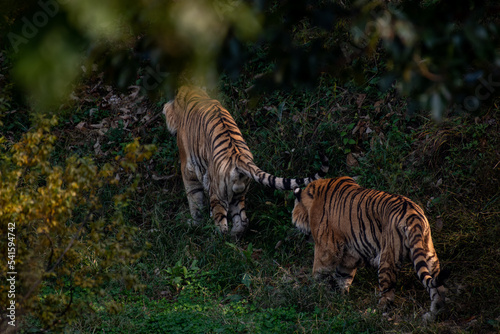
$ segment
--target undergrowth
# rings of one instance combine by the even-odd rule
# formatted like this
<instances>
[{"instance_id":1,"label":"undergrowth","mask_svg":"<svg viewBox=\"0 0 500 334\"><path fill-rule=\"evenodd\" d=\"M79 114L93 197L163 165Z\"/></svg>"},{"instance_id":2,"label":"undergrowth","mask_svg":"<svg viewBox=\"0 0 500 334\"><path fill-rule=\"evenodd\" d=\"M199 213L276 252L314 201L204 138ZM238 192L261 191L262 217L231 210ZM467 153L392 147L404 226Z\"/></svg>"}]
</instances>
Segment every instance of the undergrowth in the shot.
<instances>
[{"instance_id":1,"label":"undergrowth","mask_svg":"<svg viewBox=\"0 0 500 334\"><path fill-rule=\"evenodd\" d=\"M128 225L140 227L137 244L148 244L147 255L126 269L139 277L143 289L127 290L123 282L110 282L100 299L88 301L93 313L70 325L67 332L144 333L166 332L179 333L352 333L403 332L424 333L497 332L500 328L500 266L499 262L500 174L500 111L496 106L478 115L453 115L439 122L432 121L424 110L414 114L407 113L408 102L391 91L381 91L373 80L360 87L341 83L325 75L316 87L300 88L285 91L253 92L249 88L262 67L258 62L248 66L237 83L223 77L218 91L208 92L223 103L233 115L260 168L276 175L290 177L311 175L320 167L318 152L325 152L330 160L329 177L348 175L355 177L361 185L407 196L423 206L431 223L433 240L442 265L452 271L448 284L448 310L435 323L424 325L421 318L430 306L428 294L416 278L411 264L404 265L399 276L394 310L384 314L377 310L377 273L371 268L360 269L348 296L341 296L311 278L313 247L311 240L297 231L291 224L292 192L275 191L252 183L247 198L250 227L242 241L237 243L216 233L206 209L206 223L196 227L187 226L189 211L181 177L176 140L168 133L162 116L155 118L165 101L135 100L101 87L103 93L90 101L82 99L76 111L70 109L62 115L55 133L58 137L53 159L61 162L70 154L89 156L101 164L121 156L124 144L139 136L142 144L155 144L158 148L152 159L138 166L142 177L136 194L129 202L125 214ZM8 114L1 130L13 139L31 125L25 111ZM109 105L110 95L127 101L126 112ZM37 320L27 317L22 331L37 330ZM107 188L100 194L105 204L119 189ZM144 121L129 121L139 108ZM104 306L108 303L115 303L114 313Z\"/></svg>"}]
</instances>

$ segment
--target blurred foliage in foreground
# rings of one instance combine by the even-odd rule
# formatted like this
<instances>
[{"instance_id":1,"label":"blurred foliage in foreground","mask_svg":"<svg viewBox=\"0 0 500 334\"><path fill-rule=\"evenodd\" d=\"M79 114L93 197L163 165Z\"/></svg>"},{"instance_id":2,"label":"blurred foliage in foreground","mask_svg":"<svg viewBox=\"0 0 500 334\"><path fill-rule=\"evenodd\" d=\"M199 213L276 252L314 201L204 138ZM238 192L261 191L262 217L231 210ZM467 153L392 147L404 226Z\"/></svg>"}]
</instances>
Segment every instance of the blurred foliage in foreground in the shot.
<instances>
[{"instance_id":1,"label":"blurred foliage in foreground","mask_svg":"<svg viewBox=\"0 0 500 334\"><path fill-rule=\"evenodd\" d=\"M93 307L88 302L92 295L103 293L102 285L111 279L124 280L129 287L140 287L134 276L127 272L126 267L142 254L142 250L137 248L132 240L138 228L125 225L121 211L127 204L127 197L137 187L138 178L103 205L103 189L116 186L118 182L116 177L119 168L133 174L138 161L149 158L153 152L153 146L140 146L136 140L125 147L125 154L116 166L107 164L99 168L91 159L72 156L62 163L56 164L50 161L56 137L50 134L50 129L57 121L42 119L34 129L24 134L21 140L8 149L4 137L0 137L0 226L1 232L0 249L8 255L8 260L0 263L2 282L0 286L0 304L11 306L11 301L15 302L13 312L8 311L0 318L0 329L2 333L16 329L22 315L31 314L39 319L41 327L46 329L64 326L82 312ZM111 303L105 307L112 310L116 305ZM40 291L46 291L41 298Z\"/></svg>"},{"instance_id":2,"label":"blurred foliage in foreground","mask_svg":"<svg viewBox=\"0 0 500 334\"><path fill-rule=\"evenodd\" d=\"M412 108L430 109L437 118L447 111L476 111L481 103L489 101L500 85L498 68L500 64L497 46L499 41L499 7L496 1L459 0L454 2L434 0L389 2L360 0L355 2L315 1L241 1L237 0L169 1L82 1L31 0L17 3L2 1L4 12L0 28L4 31L3 46L8 47L15 64L13 72L26 91L33 95L38 107L50 105L68 96L72 88L68 83L80 77L82 64L88 69L94 64L104 65L107 77L122 87L138 85L148 92L167 92L170 98L179 81L194 81L201 85L216 86L218 71L224 71L236 79L246 61L257 57L269 64L255 80L262 86L266 83L288 86L300 83L313 83L324 72L362 84L372 78L364 69L376 57L384 57L386 61L374 71L381 76L380 85L384 90L395 83L401 92L414 98ZM146 68L140 77L135 74L140 67Z\"/></svg>"}]
</instances>

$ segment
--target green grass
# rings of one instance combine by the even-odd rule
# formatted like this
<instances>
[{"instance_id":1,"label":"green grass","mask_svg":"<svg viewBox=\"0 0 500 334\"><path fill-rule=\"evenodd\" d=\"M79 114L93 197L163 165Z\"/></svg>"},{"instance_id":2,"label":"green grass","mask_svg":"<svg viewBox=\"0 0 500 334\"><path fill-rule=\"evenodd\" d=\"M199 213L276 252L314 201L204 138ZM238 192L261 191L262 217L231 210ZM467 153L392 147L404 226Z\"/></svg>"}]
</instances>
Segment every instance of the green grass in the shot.
<instances>
[{"instance_id":1,"label":"green grass","mask_svg":"<svg viewBox=\"0 0 500 334\"><path fill-rule=\"evenodd\" d=\"M134 332L139 333L250 333L304 332L321 333L330 331L334 332L355 333L370 332L366 323L372 321L371 316L344 312L340 315L333 317L329 316L326 311L318 309L312 312L299 312L293 307L286 307L261 309L244 299L234 300L225 300L212 296L207 292L202 292L191 289L184 289L173 303L167 299L153 300L144 298L127 302L127 308L122 312L123 318L113 317L101 310L96 310L95 317L76 323L75 327L79 327L83 330L90 328L108 333Z\"/></svg>"}]
</instances>

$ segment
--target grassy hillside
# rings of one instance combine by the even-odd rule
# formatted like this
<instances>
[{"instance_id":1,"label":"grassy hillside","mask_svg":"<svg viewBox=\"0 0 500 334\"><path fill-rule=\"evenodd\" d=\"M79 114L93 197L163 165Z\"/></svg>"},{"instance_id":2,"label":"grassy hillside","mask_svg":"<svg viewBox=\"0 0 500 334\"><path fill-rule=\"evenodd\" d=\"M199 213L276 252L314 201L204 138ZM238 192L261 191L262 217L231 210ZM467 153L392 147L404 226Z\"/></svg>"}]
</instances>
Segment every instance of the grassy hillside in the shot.
<instances>
[{"instance_id":1,"label":"grassy hillside","mask_svg":"<svg viewBox=\"0 0 500 334\"><path fill-rule=\"evenodd\" d=\"M208 92L223 103L233 114L260 168L276 175L290 177L308 175L319 167L318 150L323 150L330 159L329 177L348 175L357 177L361 185L408 196L424 208L431 223L433 240L443 266L451 270L448 286L448 311L434 323L425 326L420 318L430 307L429 297L408 263L401 269L394 310L384 314L377 310L377 271L369 267L359 270L349 295L341 296L311 278L313 247L311 240L297 231L291 224L292 192L274 191L252 183L247 198L247 210L251 225L248 233L240 243L217 234L207 212L206 223L198 227L187 227L189 212L181 177L176 141L167 131L161 108L166 99L149 100L133 89L123 92L102 83L97 74L81 84L74 92L74 105L63 110L53 131L58 138L52 160L56 164L72 154L90 157L102 165L123 154L123 146L139 136L142 144L155 144L158 148L152 159L140 165L141 182L126 211L127 223L140 229L136 242L147 249L146 255L128 268L112 268L108 270L126 270L139 277L143 289L127 290L125 282L113 281L107 283L101 297L85 300L91 315L81 317L66 329L71 333L171 332L178 333L312 333L400 332L425 333L499 332L500 325L500 112L496 101L476 115L451 114L438 123L424 111L408 113L408 102L391 90L383 92L378 89L376 70L370 81L360 87L336 82L335 78L324 76L317 86L280 91L257 91L250 86L259 69L257 64L248 67L237 83L222 77L218 90ZM12 143L32 125L28 113L22 109L4 114L1 131ZM37 319L27 317L23 323L23 333L38 329ZM108 188L101 193L103 205L111 205L111 196L120 189ZM126 174L120 174L120 183L130 182ZM86 298L84 291L74 297Z\"/></svg>"}]
</instances>

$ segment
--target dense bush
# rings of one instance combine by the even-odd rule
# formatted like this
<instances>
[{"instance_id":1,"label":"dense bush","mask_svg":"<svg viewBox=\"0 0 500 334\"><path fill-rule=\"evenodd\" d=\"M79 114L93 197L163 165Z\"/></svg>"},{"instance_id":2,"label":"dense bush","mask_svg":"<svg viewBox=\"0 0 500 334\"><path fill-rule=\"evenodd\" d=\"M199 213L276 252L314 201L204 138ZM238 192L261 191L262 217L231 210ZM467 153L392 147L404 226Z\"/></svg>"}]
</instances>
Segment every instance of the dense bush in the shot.
<instances>
[{"instance_id":1,"label":"dense bush","mask_svg":"<svg viewBox=\"0 0 500 334\"><path fill-rule=\"evenodd\" d=\"M51 158L57 138L50 134L50 128L56 124L55 120L41 119L13 145L1 136L0 171L2 186L0 190L0 215L2 235L0 246L8 255L0 265L2 278L0 301L12 309L3 310L0 324L3 331L15 330L23 315L29 314L37 318L42 328L50 329L65 326L74 318L93 308L89 306L90 296L103 294L102 286L110 280L123 279L129 288L140 285L135 276L119 267L133 263L143 252L132 240L138 227L128 225L123 219L122 211L126 204L127 196L136 189L138 179L115 195L113 199L103 205L101 196L104 189L117 186L118 167L106 164L99 168L91 159L74 156L69 157L65 162L52 162ZM136 140L125 147L125 155L118 164L127 172L134 173L137 161L141 161L152 154L152 147L141 147ZM116 304L110 301L107 309L116 308Z\"/></svg>"}]
</instances>

